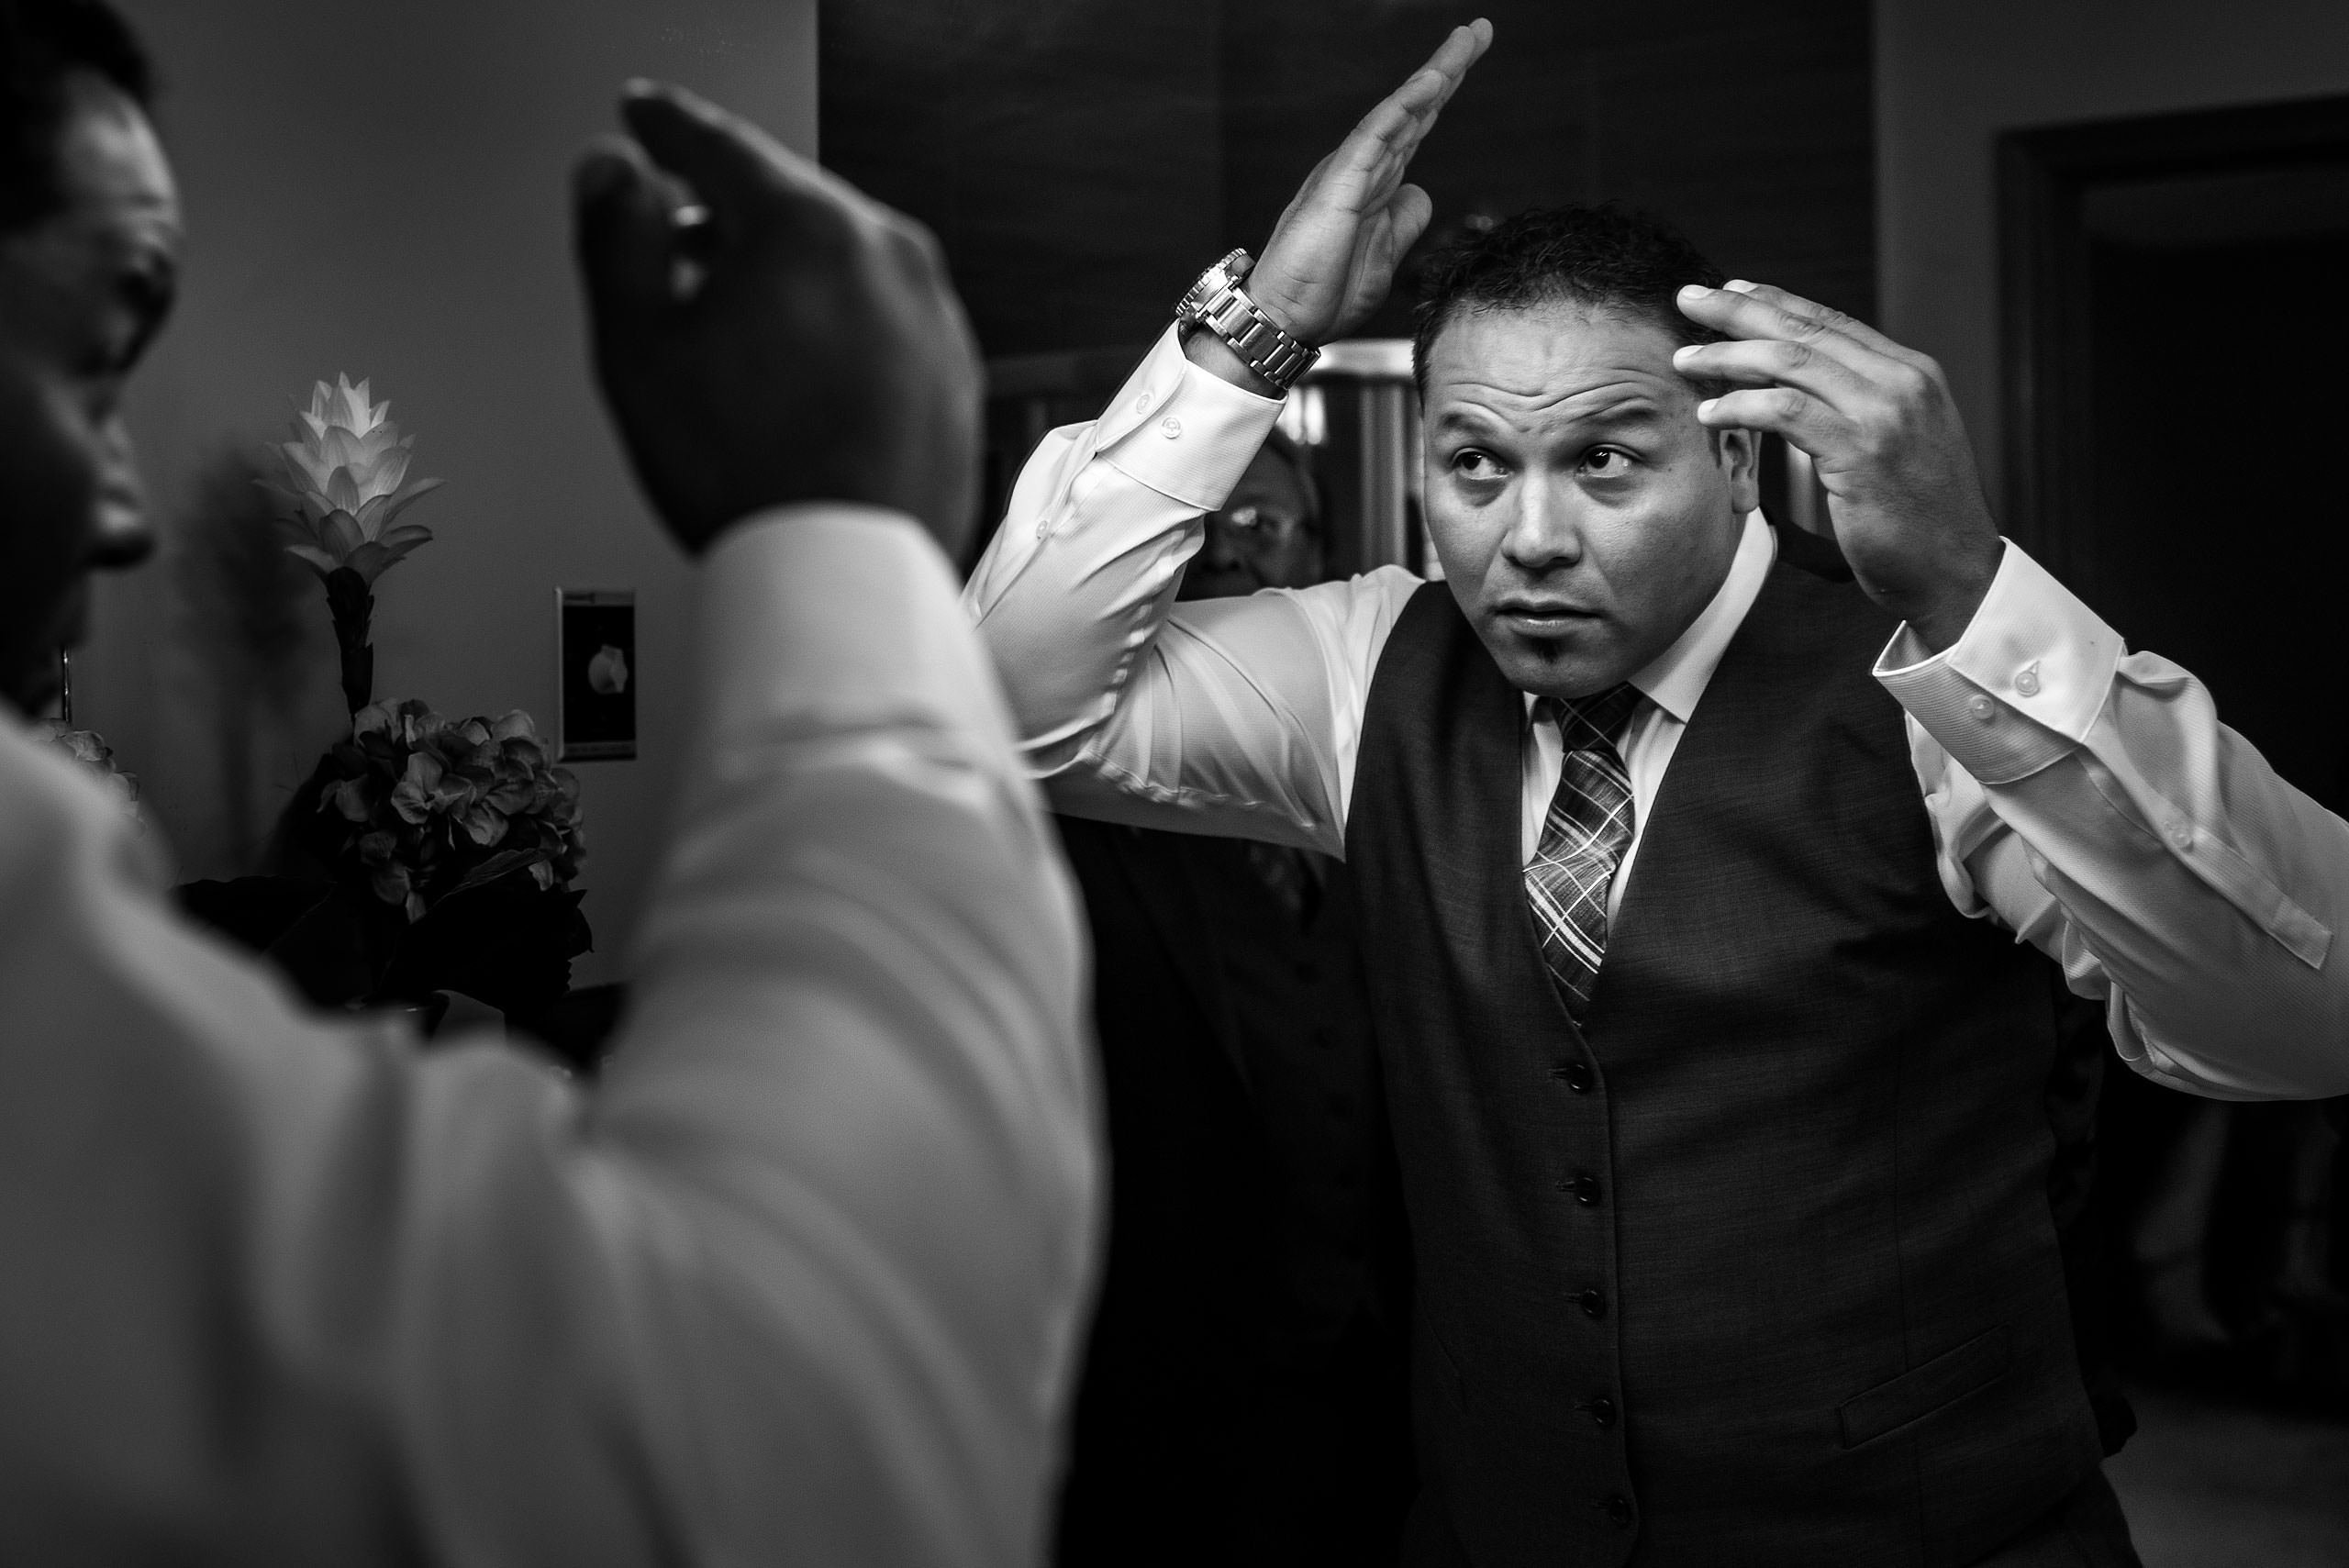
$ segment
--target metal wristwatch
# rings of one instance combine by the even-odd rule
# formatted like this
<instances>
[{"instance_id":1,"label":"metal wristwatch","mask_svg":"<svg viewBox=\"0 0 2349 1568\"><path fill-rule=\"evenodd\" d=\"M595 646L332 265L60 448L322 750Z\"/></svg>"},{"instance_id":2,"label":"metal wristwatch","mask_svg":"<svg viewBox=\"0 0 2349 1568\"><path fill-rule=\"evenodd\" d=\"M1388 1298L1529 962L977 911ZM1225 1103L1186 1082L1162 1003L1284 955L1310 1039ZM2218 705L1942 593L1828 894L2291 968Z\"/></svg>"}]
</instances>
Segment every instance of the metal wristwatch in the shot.
<instances>
[{"instance_id":1,"label":"metal wristwatch","mask_svg":"<svg viewBox=\"0 0 2349 1568\"><path fill-rule=\"evenodd\" d=\"M1284 395L1319 359L1320 350L1296 339L1267 316L1240 285L1254 264L1247 250L1235 250L1206 271L1181 299L1174 311L1177 321L1201 326L1219 336L1252 370Z\"/></svg>"}]
</instances>

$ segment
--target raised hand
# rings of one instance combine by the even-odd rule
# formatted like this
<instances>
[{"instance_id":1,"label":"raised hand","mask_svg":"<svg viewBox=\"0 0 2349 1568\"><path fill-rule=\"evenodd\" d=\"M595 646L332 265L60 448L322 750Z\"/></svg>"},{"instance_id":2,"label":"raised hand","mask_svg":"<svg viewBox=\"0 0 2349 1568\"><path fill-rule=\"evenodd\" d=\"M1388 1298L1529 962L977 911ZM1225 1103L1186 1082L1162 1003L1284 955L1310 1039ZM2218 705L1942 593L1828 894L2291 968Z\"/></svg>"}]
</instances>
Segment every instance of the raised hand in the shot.
<instances>
[{"instance_id":1,"label":"raised hand","mask_svg":"<svg viewBox=\"0 0 2349 1568\"><path fill-rule=\"evenodd\" d=\"M1847 316L1776 288L1739 282L1719 290L1686 287L1677 302L1686 316L1734 339L1679 349L1675 367L1691 378L1730 382L1737 388L1698 407L1706 426L1776 433L1811 456L1826 492L1836 538L1861 586L1938 651L1961 637L1998 572L2002 550L1978 477L1972 448L1939 365Z\"/></svg>"},{"instance_id":2,"label":"raised hand","mask_svg":"<svg viewBox=\"0 0 2349 1568\"><path fill-rule=\"evenodd\" d=\"M1319 162L1284 213L1245 284L1249 295L1290 334L1314 346L1345 336L1359 327L1386 298L1399 261L1425 229L1432 208L1425 191L1403 181L1409 162L1443 106L1494 37L1490 23L1482 19L1454 29L1424 65L1360 121L1338 149Z\"/></svg>"},{"instance_id":3,"label":"raised hand","mask_svg":"<svg viewBox=\"0 0 2349 1568\"><path fill-rule=\"evenodd\" d=\"M641 83L629 86L620 112L631 136L600 144L584 158L575 175L576 250L585 280L596 374L644 490L680 545L697 554L727 526L763 508L797 501L858 501L912 514L955 555L973 524L977 498L981 374L971 334L934 240L918 224L874 202L741 120L679 88Z\"/></svg>"}]
</instances>

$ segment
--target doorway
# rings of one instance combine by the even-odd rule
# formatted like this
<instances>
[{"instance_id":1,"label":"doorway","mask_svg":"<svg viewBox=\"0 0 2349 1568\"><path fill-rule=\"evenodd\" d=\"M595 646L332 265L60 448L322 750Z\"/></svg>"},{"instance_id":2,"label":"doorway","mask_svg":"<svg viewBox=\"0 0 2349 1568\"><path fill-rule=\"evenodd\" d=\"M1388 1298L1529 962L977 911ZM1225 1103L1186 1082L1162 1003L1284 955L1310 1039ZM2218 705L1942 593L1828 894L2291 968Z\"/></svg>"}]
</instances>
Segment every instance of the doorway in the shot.
<instances>
[{"instance_id":1,"label":"doorway","mask_svg":"<svg viewBox=\"0 0 2349 1568\"><path fill-rule=\"evenodd\" d=\"M2281 775L2337 813L2349 811L2348 510L2332 371L2349 346L2349 321L2332 303L2349 284L2349 97L2010 132L1999 141L2009 532L2099 611L2132 649L2158 651L2203 681L2225 722L2258 747ZM2320 1510L2289 1488L2317 1444L2339 1472L2349 1457L2349 1162L2340 1156L2343 1106L2221 1105L2158 1090L2117 1068L2105 1080L2094 1210L2104 1235L2109 1340L2151 1429L2113 1468L2148 1562L2301 1561L2245 1551L2249 1519L2292 1520L2335 1549L2349 1547L2338 1496ZM2220 1556L2160 1555L2147 1534L2181 1540L2212 1519L2227 1529ZM2195 1480L2241 1472L2243 1482L2199 1519L2186 1497Z\"/></svg>"}]
</instances>

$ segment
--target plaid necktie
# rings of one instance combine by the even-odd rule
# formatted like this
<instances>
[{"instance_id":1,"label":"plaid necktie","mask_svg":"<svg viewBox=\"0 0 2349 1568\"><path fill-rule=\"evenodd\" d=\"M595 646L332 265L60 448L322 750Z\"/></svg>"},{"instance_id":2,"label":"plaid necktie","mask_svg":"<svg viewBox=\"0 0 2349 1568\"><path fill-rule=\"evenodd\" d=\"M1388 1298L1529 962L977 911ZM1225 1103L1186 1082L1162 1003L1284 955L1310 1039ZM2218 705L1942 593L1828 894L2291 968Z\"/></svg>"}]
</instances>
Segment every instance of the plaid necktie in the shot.
<instances>
[{"instance_id":1,"label":"plaid necktie","mask_svg":"<svg viewBox=\"0 0 2349 1568\"><path fill-rule=\"evenodd\" d=\"M1584 1018L1607 943L1609 891L1633 832L1634 806L1631 783L1616 744L1642 695L1624 684L1604 693L1570 702L1544 698L1537 706L1535 722L1558 722L1564 740L1563 767L1534 858L1524 869L1526 887L1542 952L1570 1015L1578 1024Z\"/></svg>"}]
</instances>

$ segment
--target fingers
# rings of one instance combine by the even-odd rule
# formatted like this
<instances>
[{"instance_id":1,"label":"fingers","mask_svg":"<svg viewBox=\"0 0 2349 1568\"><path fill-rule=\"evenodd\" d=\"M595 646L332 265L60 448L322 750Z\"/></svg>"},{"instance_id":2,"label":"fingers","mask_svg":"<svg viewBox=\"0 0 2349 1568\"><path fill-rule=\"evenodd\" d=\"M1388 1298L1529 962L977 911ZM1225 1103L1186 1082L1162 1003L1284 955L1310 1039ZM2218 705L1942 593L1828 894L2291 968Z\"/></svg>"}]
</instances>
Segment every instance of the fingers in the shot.
<instances>
[{"instance_id":1,"label":"fingers","mask_svg":"<svg viewBox=\"0 0 2349 1568\"><path fill-rule=\"evenodd\" d=\"M1489 47L1494 34L1490 21L1479 17L1466 26L1456 28L1401 91L1410 93L1414 84L1431 73L1441 83L1433 102L1426 111L1431 117L1457 89L1468 71Z\"/></svg>"},{"instance_id":2,"label":"fingers","mask_svg":"<svg viewBox=\"0 0 2349 1568\"><path fill-rule=\"evenodd\" d=\"M1740 281L1717 290L1692 284L1681 289L1677 301L1681 312L1694 321L1742 340L1779 340L1803 344L1844 363L1868 380L1884 379L1891 364L1939 376L1930 359L1901 347L1850 316L1776 288Z\"/></svg>"},{"instance_id":3,"label":"fingers","mask_svg":"<svg viewBox=\"0 0 2349 1568\"><path fill-rule=\"evenodd\" d=\"M598 333L607 334L625 324L647 319L668 304L673 239L670 205L658 175L633 144L613 137L598 142L580 161L573 178L574 247Z\"/></svg>"},{"instance_id":4,"label":"fingers","mask_svg":"<svg viewBox=\"0 0 2349 1568\"><path fill-rule=\"evenodd\" d=\"M1400 186L1386 207L1392 222L1391 256L1397 261L1415 245L1429 225L1432 215L1432 200L1420 186L1408 183Z\"/></svg>"},{"instance_id":5,"label":"fingers","mask_svg":"<svg viewBox=\"0 0 2349 1568\"><path fill-rule=\"evenodd\" d=\"M857 190L774 140L763 128L678 86L640 81L629 83L622 99L622 119L654 164L682 179L701 200L710 205L720 223L749 224L796 203L831 208L865 222L878 219L878 209Z\"/></svg>"},{"instance_id":6,"label":"fingers","mask_svg":"<svg viewBox=\"0 0 2349 1568\"><path fill-rule=\"evenodd\" d=\"M1698 421L1709 429L1741 428L1778 435L1817 459L1835 450L1849 439L1850 421L1824 401L1795 388L1777 386L1762 389L1734 391L1698 405Z\"/></svg>"},{"instance_id":7,"label":"fingers","mask_svg":"<svg viewBox=\"0 0 2349 1568\"><path fill-rule=\"evenodd\" d=\"M1809 343L1779 339L1735 340L1684 346L1674 352L1675 370L1690 379L1730 383L1742 386L1787 385L1834 403L1848 404L1864 397L1870 384L1845 362Z\"/></svg>"},{"instance_id":8,"label":"fingers","mask_svg":"<svg viewBox=\"0 0 2349 1568\"><path fill-rule=\"evenodd\" d=\"M1400 179L1404 167L1474 63L1489 47L1493 34L1490 23L1481 18L1470 25L1454 28L1428 61L1364 117L1335 154L1330 167L1341 176L1351 175L1365 183L1367 206L1385 199L1388 185Z\"/></svg>"},{"instance_id":9,"label":"fingers","mask_svg":"<svg viewBox=\"0 0 2349 1568\"><path fill-rule=\"evenodd\" d=\"M1818 322L1879 353L1904 359L1922 358L1857 318L1770 284L1734 280L1724 287L1790 315Z\"/></svg>"}]
</instances>

